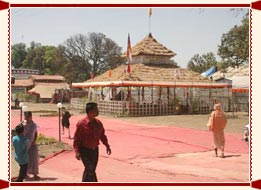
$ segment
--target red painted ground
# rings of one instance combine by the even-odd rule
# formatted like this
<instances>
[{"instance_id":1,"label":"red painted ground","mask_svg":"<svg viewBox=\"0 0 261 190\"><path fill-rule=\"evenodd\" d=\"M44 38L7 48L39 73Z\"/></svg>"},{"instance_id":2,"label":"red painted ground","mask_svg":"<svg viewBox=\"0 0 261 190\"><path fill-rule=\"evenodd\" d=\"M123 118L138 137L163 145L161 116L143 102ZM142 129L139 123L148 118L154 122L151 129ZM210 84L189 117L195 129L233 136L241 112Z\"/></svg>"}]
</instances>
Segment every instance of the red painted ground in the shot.
<instances>
[{"instance_id":1,"label":"red painted ground","mask_svg":"<svg viewBox=\"0 0 261 190\"><path fill-rule=\"evenodd\" d=\"M106 155L104 146L100 144L100 159L98 164L97 173L100 182L221 182L249 182L249 162L248 145L242 140L242 136L233 134L226 134L226 149L225 147L226 158L214 158L211 148L212 137L210 132L172 126L164 127L149 125L129 123L115 119L109 119L100 117L104 124L107 136L113 152L110 156ZM45 161L40 164L40 175L42 181L55 182L80 182L82 174L83 168L81 161L76 160L73 151L69 151L57 155ZM40 117L34 116L34 121L40 126L39 133L58 139L58 117ZM85 115L75 115L71 117L71 134L74 134L75 126L76 122ZM19 122L19 111L12 111L12 124L13 126ZM62 141L72 145L73 140L68 139L67 134L62 136Z\"/></svg>"}]
</instances>

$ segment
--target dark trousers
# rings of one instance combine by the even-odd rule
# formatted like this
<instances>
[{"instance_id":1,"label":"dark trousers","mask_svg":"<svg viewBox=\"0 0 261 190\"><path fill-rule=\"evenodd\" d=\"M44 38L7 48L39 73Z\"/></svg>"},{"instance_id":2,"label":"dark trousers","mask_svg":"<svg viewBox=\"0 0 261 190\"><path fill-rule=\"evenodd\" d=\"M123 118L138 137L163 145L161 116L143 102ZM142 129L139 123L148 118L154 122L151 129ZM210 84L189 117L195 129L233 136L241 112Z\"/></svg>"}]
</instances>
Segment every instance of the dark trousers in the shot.
<instances>
[{"instance_id":1,"label":"dark trousers","mask_svg":"<svg viewBox=\"0 0 261 190\"><path fill-rule=\"evenodd\" d=\"M20 166L19 175L16 181L17 182L23 182L24 178L26 177L28 164L24 164L24 165L19 164Z\"/></svg>"},{"instance_id":2,"label":"dark trousers","mask_svg":"<svg viewBox=\"0 0 261 190\"><path fill-rule=\"evenodd\" d=\"M99 153L98 147L94 149L84 148L82 148L80 149L81 159L83 163L85 168L83 174L82 178L82 182L97 182L98 180L97 181L96 170L95 172L98 161L98 157Z\"/></svg>"}]
</instances>

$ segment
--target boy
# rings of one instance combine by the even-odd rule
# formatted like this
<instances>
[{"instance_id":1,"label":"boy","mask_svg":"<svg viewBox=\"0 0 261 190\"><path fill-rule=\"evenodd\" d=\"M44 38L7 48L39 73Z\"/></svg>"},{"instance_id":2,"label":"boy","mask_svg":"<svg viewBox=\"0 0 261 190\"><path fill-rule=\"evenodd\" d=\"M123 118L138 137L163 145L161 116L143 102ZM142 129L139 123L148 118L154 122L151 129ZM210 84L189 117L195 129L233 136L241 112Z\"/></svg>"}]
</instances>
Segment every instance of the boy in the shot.
<instances>
[{"instance_id":1,"label":"boy","mask_svg":"<svg viewBox=\"0 0 261 190\"><path fill-rule=\"evenodd\" d=\"M12 142L14 147L14 155L15 159L19 165L20 166L19 175L17 179L16 178L16 182L23 182L23 181L26 176L27 172L28 160L28 156L29 140L24 135L24 127L22 123L18 125L17 125L15 129L17 135L12 138Z\"/></svg>"}]
</instances>

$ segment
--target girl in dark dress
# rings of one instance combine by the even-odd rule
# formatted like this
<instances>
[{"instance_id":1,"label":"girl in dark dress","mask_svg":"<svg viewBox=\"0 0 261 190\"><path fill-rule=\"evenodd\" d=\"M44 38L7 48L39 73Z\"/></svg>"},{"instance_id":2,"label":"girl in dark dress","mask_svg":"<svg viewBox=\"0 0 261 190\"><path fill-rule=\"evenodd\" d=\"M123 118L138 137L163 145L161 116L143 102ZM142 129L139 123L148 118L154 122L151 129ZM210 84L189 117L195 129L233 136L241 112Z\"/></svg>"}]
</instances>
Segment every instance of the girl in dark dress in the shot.
<instances>
[{"instance_id":1,"label":"girl in dark dress","mask_svg":"<svg viewBox=\"0 0 261 190\"><path fill-rule=\"evenodd\" d=\"M69 140L71 138L70 133L70 123L69 119L71 116L70 112L68 111L64 111L63 115L62 116L62 121L63 133L64 135L64 128L67 128L69 137Z\"/></svg>"}]
</instances>

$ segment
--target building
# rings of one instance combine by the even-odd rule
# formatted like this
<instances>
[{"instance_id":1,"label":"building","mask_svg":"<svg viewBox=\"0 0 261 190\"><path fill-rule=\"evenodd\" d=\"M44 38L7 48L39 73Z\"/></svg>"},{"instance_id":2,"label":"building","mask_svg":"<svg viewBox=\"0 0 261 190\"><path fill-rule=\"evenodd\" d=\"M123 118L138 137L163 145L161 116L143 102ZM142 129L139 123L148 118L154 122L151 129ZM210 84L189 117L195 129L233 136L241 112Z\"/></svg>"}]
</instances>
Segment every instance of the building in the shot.
<instances>
[{"instance_id":1,"label":"building","mask_svg":"<svg viewBox=\"0 0 261 190\"><path fill-rule=\"evenodd\" d=\"M176 66L172 59L176 54L161 44L150 34L131 48L132 60L131 65L131 71L129 74L126 69L127 65L122 65L112 70L106 72L94 78L81 83L72 83L72 88L78 88L85 89L89 92L86 101L81 103L82 107L88 101L98 101L100 113L105 114L109 114L117 116L140 116L165 115L187 113L209 113L212 109L215 102L223 102L228 108L227 101L228 85L225 83L215 83L195 72ZM73 98L71 102L73 107L79 107L79 103ZM127 54L125 51L124 55L126 58Z\"/></svg>"},{"instance_id":2,"label":"building","mask_svg":"<svg viewBox=\"0 0 261 190\"><path fill-rule=\"evenodd\" d=\"M69 85L65 82L65 78L63 76L57 75L32 75L32 73L37 73L37 71L36 70L24 69L15 69L12 76L14 75L15 79L13 83L11 85L11 89L12 99L13 101L17 98L21 101L47 102L53 101L52 100L55 94L59 94L60 97L57 97L58 100L63 101L69 101L68 93L70 92L66 93L70 89ZM63 90L63 93L59 93L59 90Z\"/></svg>"}]
</instances>

